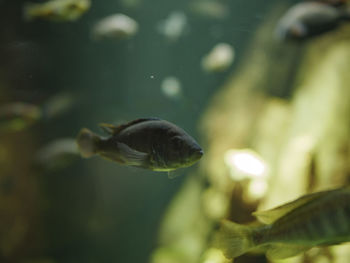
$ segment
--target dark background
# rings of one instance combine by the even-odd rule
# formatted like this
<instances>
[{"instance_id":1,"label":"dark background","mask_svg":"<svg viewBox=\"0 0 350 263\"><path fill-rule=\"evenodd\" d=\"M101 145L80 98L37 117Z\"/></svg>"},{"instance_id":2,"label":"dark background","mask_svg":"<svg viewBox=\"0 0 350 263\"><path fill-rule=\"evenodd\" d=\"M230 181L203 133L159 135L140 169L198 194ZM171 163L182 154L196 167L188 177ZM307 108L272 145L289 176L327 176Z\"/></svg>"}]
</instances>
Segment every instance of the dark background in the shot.
<instances>
[{"instance_id":1,"label":"dark background","mask_svg":"<svg viewBox=\"0 0 350 263\"><path fill-rule=\"evenodd\" d=\"M145 0L136 8L126 8L117 0L92 1L91 9L77 21L64 23L37 21L25 23L22 18L22 8L25 1L0 0L0 72L1 88L0 103L22 101L37 104L43 103L53 94L68 92L74 95L75 103L70 111L54 119L43 122L30 129L33 150L58 137L75 137L81 127L87 127L99 133L97 124L101 122L113 123L151 116L164 118L182 127L201 142L201 138L196 129L199 118L211 97L235 69L257 26L261 23L272 6L279 1L244 0L226 1L231 14L225 19L214 19L193 15L188 8L188 0ZM164 211L183 181L184 175L170 181L165 173L153 172L120 166L97 157L90 159L80 159L67 167L48 172L41 172L31 179L38 182L38 218L42 247L32 253L27 252L28 256L50 258L57 262L125 262L146 262L156 242L158 226ZM90 29L97 20L113 13L123 13L132 17L139 23L139 33L130 40L95 42L90 40ZM218 42L227 42L235 47L235 60L230 69L222 73L208 74L200 68L200 59ZM190 30L176 42L170 42L156 30L157 24L175 10L186 12ZM186 100L170 101L160 91L160 84L163 78L170 75L180 78ZM183 175L194 167L177 172Z\"/></svg>"}]
</instances>

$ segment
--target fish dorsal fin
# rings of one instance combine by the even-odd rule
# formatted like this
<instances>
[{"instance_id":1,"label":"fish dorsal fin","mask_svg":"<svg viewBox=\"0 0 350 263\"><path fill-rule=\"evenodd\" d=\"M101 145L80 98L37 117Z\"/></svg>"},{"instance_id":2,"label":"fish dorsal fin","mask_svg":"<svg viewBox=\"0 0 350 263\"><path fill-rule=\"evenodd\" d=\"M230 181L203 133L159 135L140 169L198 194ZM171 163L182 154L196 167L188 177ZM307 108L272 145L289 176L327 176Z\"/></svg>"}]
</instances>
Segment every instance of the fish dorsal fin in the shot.
<instances>
[{"instance_id":1,"label":"fish dorsal fin","mask_svg":"<svg viewBox=\"0 0 350 263\"><path fill-rule=\"evenodd\" d=\"M274 222L281 217L285 215L296 208L322 195L326 192L328 192L329 191L326 191L322 192L318 192L305 195L295 200L285 204L269 210L263 211L257 211L252 214L261 222L265 224L270 224Z\"/></svg>"},{"instance_id":2,"label":"fish dorsal fin","mask_svg":"<svg viewBox=\"0 0 350 263\"><path fill-rule=\"evenodd\" d=\"M127 128L138 123L144 122L148 121L161 120L161 119L155 117L151 117L149 118L142 118L131 121L127 123L115 126L115 125L104 123L100 123L99 125L103 130L109 134L113 135L118 133L126 128Z\"/></svg>"},{"instance_id":3,"label":"fish dorsal fin","mask_svg":"<svg viewBox=\"0 0 350 263\"><path fill-rule=\"evenodd\" d=\"M111 124L105 123L99 123L98 126L105 132L112 135L113 134L114 134L117 127Z\"/></svg>"}]
</instances>

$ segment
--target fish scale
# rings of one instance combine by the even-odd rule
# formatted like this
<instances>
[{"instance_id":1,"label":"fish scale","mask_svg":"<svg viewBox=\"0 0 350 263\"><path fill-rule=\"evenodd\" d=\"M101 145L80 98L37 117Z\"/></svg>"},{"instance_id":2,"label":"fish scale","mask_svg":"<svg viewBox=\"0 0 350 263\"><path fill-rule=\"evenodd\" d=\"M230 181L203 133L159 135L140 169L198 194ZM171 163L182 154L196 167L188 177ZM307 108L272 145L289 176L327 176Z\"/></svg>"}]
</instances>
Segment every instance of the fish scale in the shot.
<instances>
[{"instance_id":1,"label":"fish scale","mask_svg":"<svg viewBox=\"0 0 350 263\"><path fill-rule=\"evenodd\" d=\"M328 198L319 198L322 200L316 200L319 202L311 202L288 214L275 222L272 226L270 234L272 240L282 240L286 242L292 242L294 241L308 239L311 244L315 242L320 243L321 240L324 240L334 236L349 234L349 214L344 211L350 211L350 208L346 200L350 196L341 193L338 198L343 200L334 205L330 203Z\"/></svg>"},{"instance_id":2,"label":"fish scale","mask_svg":"<svg viewBox=\"0 0 350 263\"><path fill-rule=\"evenodd\" d=\"M347 232L350 232L350 205L347 201L341 211L341 216L340 214L341 219L340 219L344 226L344 228L343 230Z\"/></svg>"},{"instance_id":3,"label":"fish scale","mask_svg":"<svg viewBox=\"0 0 350 263\"><path fill-rule=\"evenodd\" d=\"M308 236L312 239L318 238L320 234L315 225L311 220L308 220L306 223L306 230L308 234Z\"/></svg>"},{"instance_id":4,"label":"fish scale","mask_svg":"<svg viewBox=\"0 0 350 263\"><path fill-rule=\"evenodd\" d=\"M346 186L341 188L309 194L283 205L266 211L260 211L253 213L263 225L254 226L247 226L228 221L224 221L214 240L214 246L223 250L224 255L228 258L234 258L258 247L266 251L267 258L274 260L277 259L282 259L294 256L307 250L314 246L319 246L334 245L350 241L350 186Z\"/></svg>"},{"instance_id":5,"label":"fish scale","mask_svg":"<svg viewBox=\"0 0 350 263\"><path fill-rule=\"evenodd\" d=\"M337 209L335 216L336 222L337 232L342 233L347 231L349 227L348 221L345 214L345 209L339 209L338 211Z\"/></svg>"},{"instance_id":6,"label":"fish scale","mask_svg":"<svg viewBox=\"0 0 350 263\"><path fill-rule=\"evenodd\" d=\"M274 241L279 240L284 241L301 239L305 236L311 236L314 234L309 231L308 227L308 222L310 222L309 224L314 224L308 214L304 212L302 210L300 214L295 213L291 213L273 223L270 235ZM306 222L302 220L307 218Z\"/></svg>"},{"instance_id":7,"label":"fish scale","mask_svg":"<svg viewBox=\"0 0 350 263\"><path fill-rule=\"evenodd\" d=\"M321 229L324 231L324 237L330 236L336 234L335 227L334 221L333 223L332 220L332 215L329 214L329 211L328 213L322 214L320 218L322 227Z\"/></svg>"},{"instance_id":8,"label":"fish scale","mask_svg":"<svg viewBox=\"0 0 350 263\"><path fill-rule=\"evenodd\" d=\"M325 224L323 219L321 218L323 217L317 217L313 220L309 220L311 221L311 224L313 224L317 230L316 233L316 239L322 238L324 236L328 234L326 233L325 232Z\"/></svg>"}]
</instances>

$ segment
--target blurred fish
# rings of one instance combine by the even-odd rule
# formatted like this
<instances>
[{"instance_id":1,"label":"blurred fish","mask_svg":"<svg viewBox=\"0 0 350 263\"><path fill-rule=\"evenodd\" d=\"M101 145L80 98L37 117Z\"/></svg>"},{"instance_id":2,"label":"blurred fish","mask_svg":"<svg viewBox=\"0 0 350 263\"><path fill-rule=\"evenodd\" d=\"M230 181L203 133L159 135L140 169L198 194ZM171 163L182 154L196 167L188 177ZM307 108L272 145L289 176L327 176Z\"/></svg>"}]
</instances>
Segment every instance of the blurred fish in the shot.
<instances>
[{"instance_id":1,"label":"blurred fish","mask_svg":"<svg viewBox=\"0 0 350 263\"><path fill-rule=\"evenodd\" d=\"M95 24L92 30L92 38L96 40L103 39L119 39L128 38L134 36L138 31L138 23L133 19L123 14L116 14L104 18Z\"/></svg>"},{"instance_id":2,"label":"blurred fish","mask_svg":"<svg viewBox=\"0 0 350 263\"><path fill-rule=\"evenodd\" d=\"M47 170L53 170L61 168L66 166L73 162L80 154L74 138L61 138L53 141L49 143L39 150L35 157L35 163Z\"/></svg>"},{"instance_id":3,"label":"blurred fish","mask_svg":"<svg viewBox=\"0 0 350 263\"><path fill-rule=\"evenodd\" d=\"M27 103L19 102L15 102L0 106L0 132L8 132L19 131L29 127L40 120L42 116L42 112L41 108L35 105Z\"/></svg>"},{"instance_id":4,"label":"blurred fish","mask_svg":"<svg viewBox=\"0 0 350 263\"><path fill-rule=\"evenodd\" d=\"M194 0L189 3L189 7L191 11L195 14L206 17L217 19L222 19L228 17L229 13L229 11L228 6L224 5L223 3L216 0Z\"/></svg>"},{"instance_id":5,"label":"blurred fish","mask_svg":"<svg viewBox=\"0 0 350 263\"><path fill-rule=\"evenodd\" d=\"M16 102L5 104L0 107L0 132L13 132L23 130L30 127L32 125L41 121L46 121L56 117L66 112L71 109L76 101L75 101L71 93L58 93L50 98L44 103L41 105L36 105L28 103L20 102Z\"/></svg>"},{"instance_id":6,"label":"blurred fish","mask_svg":"<svg viewBox=\"0 0 350 263\"><path fill-rule=\"evenodd\" d=\"M181 84L178 78L171 76L167 76L169 77L164 78L161 84L161 90L164 95L170 99L177 100L181 99L183 97Z\"/></svg>"},{"instance_id":7,"label":"blurred fish","mask_svg":"<svg viewBox=\"0 0 350 263\"><path fill-rule=\"evenodd\" d=\"M345 242L350 241L350 186L342 188L309 194L302 197L291 202L270 210L252 213L257 217L261 224L249 225L240 225L226 220L222 222L220 230L214 238L214 245L222 250L227 258L235 258L251 250L258 248L265 250L269 259L281 259L291 257L303 252L314 246L325 246L339 244Z\"/></svg>"},{"instance_id":8,"label":"blurred fish","mask_svg":"<svg viewBox=\"0 0 350 263\"><path fill-rule=\"evenodd\" d=\"M67 112L73 107L76 102L76 100L71 93L65 92L61 92L57 94L56 94L51 97L43 104L42 108L43 114L45 119L50 119L58 116L63 114Z\"/></svg>"},{"instance_id":9,"label":"blurred fish","mask_svg":"<svg viewBox=\"0 0 350 263\"><path fill-rule=\"evenodd\" d=\"M184 92L181 82L177 77L171 76L167 76L162 80L160 89L161 89L162 94L170 100L171 100L177 103L176 107L180 108L180 107L188 111L198 111L198 104L193 98L189 98Z\"/></svg>"},{"instance_id":10,"label":"blurred fish","mask_svg":"<svg viewBox=\"0 0 350 263\"><path fill-rule=\"evenodd\" d=\"M167 121L156 118L147 118L143 119L138 119L122 125L116 126L109 124L99 124L111 136L105 139L85 128L81 130L77 138L77 142L82 156L87 158L97 154L103 157L121 164L139 167L156 171L171 171L180 168L192 165L200 159L203 154L202 150L198 143L182 129Z\"/></svg>"},{"instance_id":11,"label":"blurred fish","mask_svg":"<svg viewBox=\"0 0 350 263\"><path fill-rule=\"evenodd\" d=\"M234 58L234 50L232 46L226 43L220 43L213 47L213 48L208 54L204 56L201 62L202 69L208 72L218 72L226 70L232 63Z\"/></svg>"},{"instance_id":12,"label":"blurred fish","mask_svg":"<svg viewBox=\"0 0 350 263\"><path fill-rule=\"evenodd\" d=\"M278 40L303 40L332 30L339 26L342 22L350 20L350 15L348 11L318 2L302 2L304 3L299 3L291 7L279 21L276 28L275 33Z\"/></svg>"},{"instance_id":13,"label":"blurred fish","mask_svg":"<svg viewBox=\"0 0 350 263\"><path fill-rule=\"evenodd\" d=\"M157 28L159 32L165 36L168 40L172 41L176 41L184 34L187 27L187 17L184 12L178 11L174 11L164 20L159 23Z\"/></svg>"},{"instance_id":14,"label":"blurred fish","mask_svg":"<svg viewBox=\"0 0 350 263\"><path fill-rule=\"evenodd\" d=\"M24 7L24 18L28 21L36 19L40 19L58 22L59 21L72 21L76 20L90 8L91 2L90 0L53 0L42 3L27 3Z\"/></svg>"}]
</instances>

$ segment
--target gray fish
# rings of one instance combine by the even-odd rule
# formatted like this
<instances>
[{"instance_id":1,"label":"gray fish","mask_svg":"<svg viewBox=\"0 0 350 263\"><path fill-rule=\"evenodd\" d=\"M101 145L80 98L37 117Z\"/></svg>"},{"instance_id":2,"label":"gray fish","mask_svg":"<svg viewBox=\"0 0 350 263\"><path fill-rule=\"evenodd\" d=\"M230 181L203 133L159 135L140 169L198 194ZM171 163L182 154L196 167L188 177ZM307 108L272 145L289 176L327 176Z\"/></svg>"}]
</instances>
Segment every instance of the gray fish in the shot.
<instances>
[{"instance_id":1,"label":"gray fish","mask_svg":"<svg viewBox=\"0 0 350 263\"><path fill-rule=\"evenodd\" d=\"M315 246L323 246L339 244L350 241L350 186L342 188L309 194L302 197L296 200L271 210L253 213L261 223L249 226L237 224L226 220L221 224L221 228L214 238L214 245L223 250L226 257L231 258L237 257L253 249L260 248L267 252L267 257L271 259L281 259L294 256Z\"/></svg>"},{"instance_id":2,"label":"gray fish","mask_svg":"<svg viewBox=\"0 0 350 263\"><path fill-rule=\"evenodd\" d=\"M167 121L156 118L146 118L144 119L138 119L119 126L114 126L110 124L99 124L105 131L110 134L110 137L104 138L97 135L85 128L81 130L77 138L77 142L82 156L87 158L97 154L103 157L121 164L139 167L156 171L171 171L180 168L190 166L199 160L204 153L198 143L182 129L175 125Z\"/></svg>"},{"instance_id":3,"label":"gray fish","mask_svg":"<svg viewBox=\"0 0 350 263\"><path fill-rule=\"evenodd\" d=\"M277 38L280 40L303 40L332 30L339 26L344 21L350 20L349 12L329 5L318 2L302 2L304 3L299 3L291 7L280 20L277 25L275 33Z\"/></svg>"}]
</instances>

